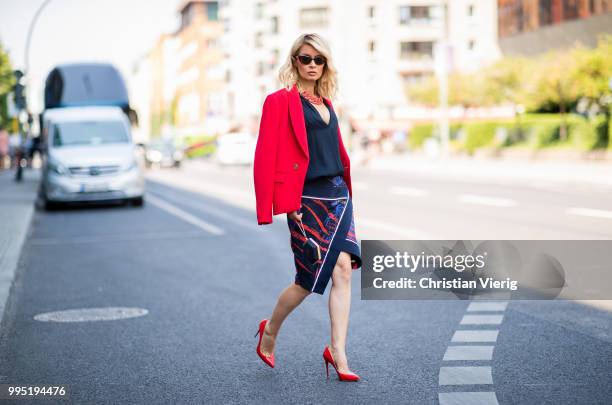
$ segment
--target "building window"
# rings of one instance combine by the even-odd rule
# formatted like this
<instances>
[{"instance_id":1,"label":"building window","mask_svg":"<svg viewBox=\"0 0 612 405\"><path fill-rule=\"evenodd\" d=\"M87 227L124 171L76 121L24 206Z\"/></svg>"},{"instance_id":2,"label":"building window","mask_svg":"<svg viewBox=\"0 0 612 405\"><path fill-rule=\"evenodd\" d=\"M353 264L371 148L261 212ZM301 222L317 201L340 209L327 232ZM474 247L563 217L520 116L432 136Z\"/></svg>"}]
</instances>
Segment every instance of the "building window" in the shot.
<instances>
[{"instance_id":1,"label":"building window","mask_svg":"<svg viewBox=\"0 0 612 405\"><path fill-rule=\"evenodd\" d=\"M538 21L538 26L544 26L549 25L553 23L552 4L552 0L539 0Z\"/></svg>"},{"instance_id":2,"label":"building window","mask_svg":"<svg viewBox=\"0 0 612 405\"><path fill-rule=\"evenodd\" d=\"M262 19L263 17L263 10L264 4L260 2L259 2L255 4L255 19Z\"/></svg>"},{"instance_id":3,"label":"building window","mask_svg":"<svg viewBox=\"0 0 612 405\"><path fill-rule=\"evenodd\" d=\"M374 18L375 12L375 7L373 6L368 6L367 11L367 15L370 19Z\"/></svg>"},{"instance_id":4,"label":"building window","mask_svg":"<svg viewBox=\"0 0 612 405\"><path fill-rule=\"evenodd\" d=\"M469 17L473 17L475 12L475 6L471 4L468 6L467 13Z\"/></svg>"},{"instance_id":5,"label":"building window","mask_svg":"<svg viewBox=\"0 0 612 405\"><path fill-rule=\"evenodd\" d=\"M563 0L563 19L566 20L570 20L575 19L579 17L579 11L580 5L578 0Z\"/></svg>"},{"instance_id":6,"label":"building window","mask_svg":"<svg viewBox=\"0 0 612 405\"><path fill-rule=\"evenodd\" d=\"M427 24L431 22L430 6L399 6L399 20L400 24L404 25L413 24L418 24L422 23Z\"/></svg>"},{"instance_id":7,"label":"building window","mask_svg":"<svg viewBox=\"0 0 612 405\"><path fill-rule=\"evenodd\" d=\"M429 59L433 57L433 41L404 41L400 43L400 59Z\"/></svg>"},{"instance_id":8,"label":"building window","mask_svg":"<svg viewBox=\"0 0 612 405\"><path fill-rule=\"evenodd\" d=\"M408 6L400 6L399 11L399 23L403 25L405 25L409 23L410 19L410 7Z\"/></svg>"},{"instance_id":9,"label":"building window","mask_svg":"<svg viewBox=\"0 0 612 405\"><path fill-rule=\"evenodd\" d=\"M315 8L309 8L301 9L299 18L300 24L300 28L304 28L325 27L328 25L328 7L317 7Z\"/></svg>"},{"instance_id":10,"label":"building window","mask_svg":"<svg viewBox=\"0 0 612 405\"><path fill-rule=\"evenodd\" d=\"M468 49L471 51L475 49L476 44L475 40L469 40L468 43Z\"/></svg>"},{"instance_id":11,"label":"building window","mask_svg":"<svg viewBox=\"0 0 612 405\"><path fill-rule=\"evenodd\" d=\"M210 21L218 21L218 2L207 2L206 5L207 15L207 19Z\"/></svg>"},{"instance_id":12,"label":"building window","mask_svg":"<svg viewBox=\"0 0 612 405\"><path fill-rule=\"evenodd\" d=\"M255 47L257 48L261 48L263 45L263 33L261 32L257 32L255 35Z\"/></svg>"},{"instance_id":13,"label":"building window","mask_svg":"<svg viewBox=\"0 0 612 405\"><path fill-rule=\"evenodd\" d=\"M259 61L257 64L257 76L263 76L265 72L265 65L263 61Z\"/></svg>"},{"instance_id":14,"label":"building window","mask_svg":"<svg viewBox=\"0 0 612 405\"><path fill-rule=\"evenodd\" d=\"M219 47L219 43L218 39L207 39L206 41L206 45L208 49L218 49Z\"/></svg>"},{"instance_id":15,"label":"building window","mask_svg":"<svg viewBox=\"0 0 612 405\"><path fill-rule=\"evenodd\" d=\"M374 53L375 51L375 41L369 41L368 45L368 49L370 53Z\"/></svg>"},{"instance_id":16,"label":"building window","mask_svg":"<svg viewBox=\"0 0 612 405\"><path fill-rule=\"evenodd\" d=\"M273 16L272 18L271 16L271 31L273 34L277 34L279 31L279 19L277 16Z\"/></svg>"}]
</instances>

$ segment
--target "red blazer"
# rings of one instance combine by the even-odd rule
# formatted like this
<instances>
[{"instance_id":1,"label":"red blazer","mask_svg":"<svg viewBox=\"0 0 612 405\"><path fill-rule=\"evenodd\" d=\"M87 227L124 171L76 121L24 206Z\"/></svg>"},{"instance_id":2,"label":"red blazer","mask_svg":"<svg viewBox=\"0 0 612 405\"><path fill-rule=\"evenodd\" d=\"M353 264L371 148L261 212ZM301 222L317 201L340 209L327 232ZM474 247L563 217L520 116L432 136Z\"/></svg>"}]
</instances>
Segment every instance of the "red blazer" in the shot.
<instances>
[{"instance_id":1,"label":"red blazer","mask_svg":"<svg viewBox=\"0 0 612 405\"><path fill-rule=\"evenodd\" d=\"M300 98L296 85L289 91L283 88L267 96L264 102L254 159L253 169L256 200L256 209L258 225L271 224L273 215L300 210L302 193L309 161L309 155L305 122ZM350 173L350 162L338 127L338 136L340 157L344 170L344 179L348 187L349 193L352 198L352 189ZM331 107L331 101L325 97L325 99Z\"/></svg>"}]
</instances>

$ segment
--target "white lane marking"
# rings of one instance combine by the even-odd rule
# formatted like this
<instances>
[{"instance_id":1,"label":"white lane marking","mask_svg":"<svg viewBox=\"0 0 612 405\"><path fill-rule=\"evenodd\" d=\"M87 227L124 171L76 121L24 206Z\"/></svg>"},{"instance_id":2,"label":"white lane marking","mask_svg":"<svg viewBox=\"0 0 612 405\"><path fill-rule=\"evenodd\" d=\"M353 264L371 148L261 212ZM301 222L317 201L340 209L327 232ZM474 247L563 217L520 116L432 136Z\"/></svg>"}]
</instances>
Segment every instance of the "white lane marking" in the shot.
<instances>
[{"instance_id":1,"label":"white lane marking","mask_svg":"<svg viewBox=\"0 0 612 405\"><path fill-rule=\"evenodd\" d=\"M247 220L236 215L226 209L222 209L216 208L204 203L192 200L177 193L165 191L156 191L153 193L159 196L162 195L166 198L170 197L169 199L173 202L180 201L181 204L200 210L223 219L224 221L233 223L240 226L257 229L258 224L254 221Z\"/></svg>"},{"instance_id":2,"label":"white lane marking","mask_svg":"<svg viewBox=\"0 0 612 405\"><path fill-rule=\"evenodd\" d=\"M456 330L450 342L496 342L498 336L499 330Z\"/></svg>"},{"instance_id":3,"label":"white lane marking","mask_svg":"<svg viewBox=\"0 0 612 405\"><path fill-rule=\"evenodd\" d=\"M443 358L444 361L461 360L491 360L493 352L494 346L448 346Z\"/></svg>"},{"instance_id":4,"label":"white lane marking","mask_svg":"<svg viewBox=\"0 0 612 405\"><path fill-rule=\"evenodd\" d=\"M575 215L593 217L597 218L601 218L612 219L612 211L609 210L593 209L577 207L573 207L566 210L565 213L569 215Z\"/></svg>"},{"instance_id":5,"label":"white lane marking","mask_svg":"<svg viewBox=\"0 0 612 405\"><path fill-rule=\"evenodd\" d=\"M461 325L470 324L501 324L503 315L464 315L460 323Z\"/></svg>"},{"instance_id":6,"label":"white lane marking","mask_svg":"<svg viewBox=\"0 0 612 405\"><path fill-rule=\"evenodd\" d=\"M439 385L454 385L477 384L493 384L491 366L467 366L465 367L459 366L457 367L441 367L439 375Z\"/></svg>"},{"instance_id":7,"label":"white lane marking","mask_svg":"<svg viewBox=\"0 0 612 405\"><path fill-rule=\"evenodd\" d=\"M113 320L129 318L143 316L147 314L148 310L141 308L119 307L102 307L100 308L84 308L58 311L39 314L35 315L33 318L38 321L49 322L79 322L98 321Z\"/></svg>"},{"instance_id":8,"label":"white lane marking","mask_svg":"<svg viewBox=\"0 0 612 405\"><path fill-rule=\"evenodd\" d=\"M418 230L392 224L376 220L364 218L358 216L356 220L361 227L365 227L373 229L380 231L389 232L402 236L407 239L424 240L430 240L437 239L430 234Z\"/></svg>"},{"instance_id":9,"label":"white lane marking","mask_svg":"<svg viewBox=\"0 0 612 405\"><path fill-rule=\"evenodd\" d=\"M477 311L504 311L507 306L507 302L471 302L467 309L468 312Z\"/></svg>"},{"instance_id":10,"label":"white lane marking","mask_svg":"<svg viewBox=\"0 0 612 405\"><path fill-rule=\"evenodd\" d=\"M472 204L492 206L501 207L509 207L517 205L514 200L502 198L479 195L467 194L463 194L459 196L459 201L463 203Z\"/></svg>"},{"instance_id":11,"label":"white lane marking","mask_svg":"<svg viewBox=\"0 0 612 405\"><path fill-rule=\"evenodd\" d=\"M389 189L389 192L392 194L407 196L416 197L420 197L428 195L430 193L426 190L425 190L417 188L406 187L394 186Z\"/></svg>"},{"instance_id":12,"label":"white lane marking","mask_svg":"<svg viewBox=\"0 0 612 405\"><path fill-rule=\"evenodd\" d=\"M147 195L147 201L153 204L171 214L203 230L216 235L221 235L226 234L224 230L214 225L204 221L189 213L157 197L151 195Z\"/></svg>"},{"instance_id":13,"label":"white lane marking","mask_svg":"<svg viewBox=\"0 0 612 405\"><path fill-rule=\"evenodd\" d=\"M449 392L445 393L439 393L439 404L442 405L499 405L495 392Z\"/></svg>"}]
</instances>

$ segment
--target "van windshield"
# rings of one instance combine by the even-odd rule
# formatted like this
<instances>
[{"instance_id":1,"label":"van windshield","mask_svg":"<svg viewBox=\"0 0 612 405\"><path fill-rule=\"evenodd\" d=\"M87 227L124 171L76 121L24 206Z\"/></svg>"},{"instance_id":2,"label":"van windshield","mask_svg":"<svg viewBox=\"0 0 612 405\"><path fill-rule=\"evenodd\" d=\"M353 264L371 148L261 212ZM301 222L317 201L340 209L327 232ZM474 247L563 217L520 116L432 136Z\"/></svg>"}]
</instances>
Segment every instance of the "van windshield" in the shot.
<instances>
[{"instance_id":1,"label":"van windshield","mask_svg":"<svg viewBox=\"0 0 612 405\"><path fill-rule=\"evenodd\" d=\"M79 121L58 123L54 125L53 146L58 147L67 146L90 145L124 143L129 143L129 135L125 126L121 121Z\"/></svg>"}]
</instances>

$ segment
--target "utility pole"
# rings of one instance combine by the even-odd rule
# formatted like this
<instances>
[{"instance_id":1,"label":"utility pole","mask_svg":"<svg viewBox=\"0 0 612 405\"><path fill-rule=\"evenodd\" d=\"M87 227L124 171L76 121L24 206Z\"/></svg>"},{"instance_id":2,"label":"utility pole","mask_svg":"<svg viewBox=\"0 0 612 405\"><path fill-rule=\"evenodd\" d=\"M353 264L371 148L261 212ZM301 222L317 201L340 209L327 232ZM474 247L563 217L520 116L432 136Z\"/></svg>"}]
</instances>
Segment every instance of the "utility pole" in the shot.
<instances>
[{"instance_id":1,"label":"utility pole","mask_svg":"<svg viewBox=\"0 0 612 405\"><path fill-rule=\"evenodd\" d=\"M449 153L449 134L450 130L449 125L448 102L448 67L449 63L448 26L448 2L444 0L441 5L442 31L441 36L437 44L436 55L436 72L438 77L439 89L439 124L441 148L443 157L448 157Z\"/></svg>"},{"instance_id":2,"label":"utility pole","mask_svg":"<svg viewBox=\"0 0 612 405\"><path fill-rule=\"evenodd\" d=\"M14 72L16 80L16 83L14 87L15 103L18 111L20 135L21 139L20 145L17 156L17 168L15 181L19 182L22 180L23 166L23 159L27 153L25 148L27 140L28 134L31 134L31 129L33 121L31 112L29 111L26 94L30 89L29 58L29 52L32 35L36 23L41 13L51 0L45 0L38 8L29 26L24 55L25 61L24 72L18 70ZM20 83L23 77L25 83ZM27 132L24 128L27 122Z\"/></svg>"}]
</instances>

